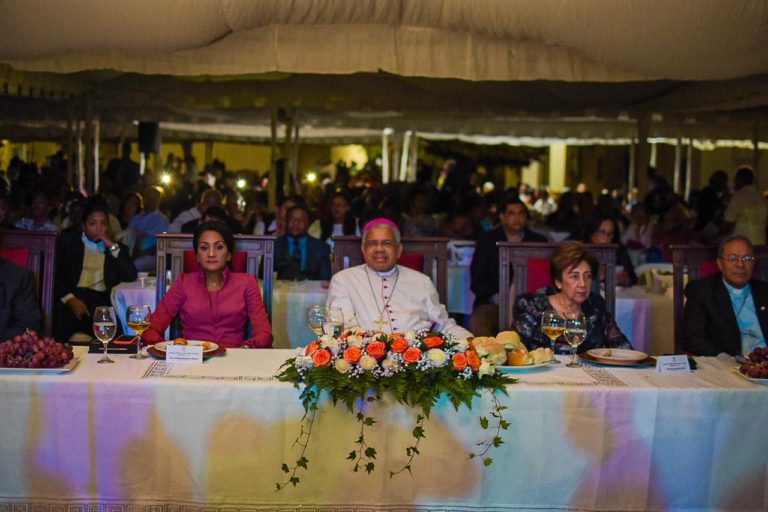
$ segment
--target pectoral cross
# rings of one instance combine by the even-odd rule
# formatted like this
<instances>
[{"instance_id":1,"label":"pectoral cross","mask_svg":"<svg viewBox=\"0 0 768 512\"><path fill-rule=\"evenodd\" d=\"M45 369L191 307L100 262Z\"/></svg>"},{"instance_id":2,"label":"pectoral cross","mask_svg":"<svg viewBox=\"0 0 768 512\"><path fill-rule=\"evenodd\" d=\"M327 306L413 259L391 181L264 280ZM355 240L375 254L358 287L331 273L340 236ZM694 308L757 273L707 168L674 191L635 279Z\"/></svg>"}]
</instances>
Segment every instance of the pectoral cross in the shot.
<instances>
[{"instance_id":1,"label":"pectoral cross","mask_svg":"<svg viewBox=\"0 0 768 512\"><path fill-rule=\"evenodd\" d=\"M380 314L378 320L377 319L378 326L378 330L379 332L383 332L383 322L384 324L383 314Z\"/></svg>"}]
</instances>

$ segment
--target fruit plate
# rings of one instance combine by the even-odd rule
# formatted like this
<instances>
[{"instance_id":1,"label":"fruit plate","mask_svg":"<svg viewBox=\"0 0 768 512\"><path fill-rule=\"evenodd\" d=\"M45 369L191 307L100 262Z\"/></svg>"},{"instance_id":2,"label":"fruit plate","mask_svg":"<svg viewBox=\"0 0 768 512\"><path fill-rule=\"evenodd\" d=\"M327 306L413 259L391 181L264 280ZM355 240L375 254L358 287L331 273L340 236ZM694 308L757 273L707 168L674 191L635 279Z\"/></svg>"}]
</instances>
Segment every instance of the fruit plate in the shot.
<instances>
[{"instance_id":1,"label":"fruit plate","mask_svg":"<svg viewBox=\"0 0 768 512\"><path fill-rule=\"evenodd\" d=\"M602 362L619 364L636 363L648 359L648 354L638 351L626 349L592 349L585 352L596 360ZM610 354L606 355L606 351L610 351Z\"/></svg>"},{"instance_id":2,"label":"fruit plate","mask_svg":"<svg viewBox=\"0 0 768 512\"><path fill-rule=\"evenodd\" d=\"M163 345L163 350L157 349L157 345L152 345L147 348L147 353L153 357L161 359L165 359L166 353ZM203 359L206 360L226 353L226 348L217 344L217 348L215 350L207 351L203 353Z\"/></svg>"},{"instance_id":3,"label":"fruit plate","mask_svg":"<svg viewBox=\"0 0 768 512\"><path fill-rule=\"evenodd\" d=\"M737 368L733 370L742 377L756 384L758 384L768 386L768 379L757 378L753 378L748 376L744 374Z\"/></svg>"},{"instance_id":4,"label":"fruit plate","mask_svg":"<svg viewBox=\"0 0 768 512\"><path fill-rule=\"evenodd\" d=\"M551 366L551 362L548 361L540 363L527 365L508 365L496 366L497 370L502 373L511 373L520 371L524 371L544 367Z\"/></svg>"},{"instance_id":5,"label":"fruit plate","mask_svg":"<svg viewBox=\"0 0 768 512\"><path fill-rule=\"evenodd\" d=\"M187 340L187 346L197 346L202 345L205 343L209 343L209 348L203 350L203 354L207 355L219 349L219 345L215 343L211 342L207 342L198 340ZM155 349L159 352L165 353L168 342L164 341L153 345Z\"/></svg>"},{"instance_id":6,"label":"fruit plate","mask_svg":"<svg viewBox=\"0 0 768 512\"><path fill-rule=\"evenodd\" d=\"M579 354L580 358L588 362L601 365L631 367L641 367L655 365L656 363L656 359L647 355L645 359L637 360L608 360L601 358L596 358L590 354L591 351L583 353Z\"/></svg>"},{"instance_id":7,"label":"fruit plate","mask_svg":"<svg viewBox=\"0 0 768 512\"><path fill-rule=\"evenodd\" d=\"M54 368L16 368L0 367L0 374L38 375L55 374L61 374L70 373L76 367L80 360L80 357L74 357L65 366Z\"/></svg>"}]
</instances>

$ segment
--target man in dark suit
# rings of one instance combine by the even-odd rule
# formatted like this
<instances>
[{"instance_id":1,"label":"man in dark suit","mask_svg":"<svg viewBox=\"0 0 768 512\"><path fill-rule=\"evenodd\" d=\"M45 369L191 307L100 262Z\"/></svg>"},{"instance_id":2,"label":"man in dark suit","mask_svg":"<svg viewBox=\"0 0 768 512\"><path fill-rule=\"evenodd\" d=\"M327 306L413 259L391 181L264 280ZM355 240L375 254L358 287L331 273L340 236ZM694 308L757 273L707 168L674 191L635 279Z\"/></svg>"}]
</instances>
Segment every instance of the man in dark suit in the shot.
<instances>
[{"instance_id":1,"label":"man in dark suit","mask_svg":"<svg viewBox=\"0 0 768 512\"><path fill-rule=\"evenodd\" d=\"M41 312L33 290L34 276L30 270L20 267L0 257L0 342L7 340L24 333L26 329L39 331L41 324Z\"/></svg>"},{"instance_id":2,"label":"man in dark suit","mask_svg":"<svg viewBox=\"0 0 768 512\"><path fill-rule=\"evenodd\" d=\"M65 342L76 332L92 333L92 315L96 306L111 306L110 295L112 288L121 282L129 282L137 279L137 271L130 256L128 247L113 241L108 231L108 215L106 202L97 197L90 197L87 202L84 214L83 231L63 234L58 239L56 264L54 319L54 335L57 341Z\"/></svg>"},{"instance_id":3,"label":"man in dark suit","mask_svg":"<svg viewBox=\"0 0 768 512\"><path fill-rule=\"evenodd\" d=\"M278 279L288 279L329 280L331 276L330 255L330 250L327 244L307 234L310 223L308 209L302 205L295 205L289 209L286 215L286 234L278 237L275 243L275 268Z\"/></svg>"},{"instance_id":4,"label":"man in dark suit","mask_svg":"<svg viewBox=\"0 0 768 512\"><path fill-rule=\"evenodd\" d=\"M720 273L690 282L685 289L686 302L683 321L683 350L702 356L714 356L724 352L732 355L749 353L757 347L766 347L765 335L768 331L768 283L752 278L755 263L753 245L745 236L735 235L725 239L719 246L717 263Z\"/></svg>"},{"instance_id":5,"label":"man in dark suit","mask_svg":"<svg viewBox=\"0 0 768 512\"><path fill-rule=\"evenodd\" d=\"M471 281L471 288L476 297L470 323L470 329L476 336L492 336L499 332L498 286L499 282L499 253L496 243L501 241L518 242L547 242L546 237L529 229L527 225L529 214L526 205L515 195L507 198L500 206L500 225L494 229L482 235L476 247L470 269Z\"/></svg>"}]
</instances>

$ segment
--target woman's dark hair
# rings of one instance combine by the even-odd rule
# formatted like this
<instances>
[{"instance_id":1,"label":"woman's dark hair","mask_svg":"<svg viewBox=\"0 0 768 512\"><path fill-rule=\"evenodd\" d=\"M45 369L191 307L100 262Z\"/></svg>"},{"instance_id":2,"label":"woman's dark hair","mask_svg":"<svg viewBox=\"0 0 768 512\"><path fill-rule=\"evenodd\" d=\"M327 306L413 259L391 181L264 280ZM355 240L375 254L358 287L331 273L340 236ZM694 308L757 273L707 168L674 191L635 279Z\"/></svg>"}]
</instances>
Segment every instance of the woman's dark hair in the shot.
<instances>
[{"instance_id":1,"label":"woman's dark hair","mask_svg":"<svg viewBox=\"0 0 768 512\"><path fill-rule=\"evenodd\" d=\"M563 281L562 277L565 272L583 262L587 262L595 278L598 274L598 263L596 257L588 250L584 246L581 242L573 241L561 244L552 257L550 261L550 276L553 283L557 281Z\"/></svg>"},{"instance_id":2,"label":"woman's dark hair","mask_svg":"<svg viewBox=\"0 0 768 512\"><path fill-rule=\"evenodd\" d=\"M231 255L234 255L234 235L232 229L227 224L216 221L207 221L198 225L193 234L193 246L195 253L197 252L200 235L207 231L214 231L220 234Z\"/></svg>"},{"instance_id":3,"label":"woman's dark hair","mask_svg":"<svg viewBox=\"0 0 768 512\"><path fill-rule=\"evenodd\" d=\"M92 196L86 199L83 214L83 221L85 222L93 213L100 212L104 213L108 220L109 218L109 208L108 204L105 199L101 196Z\"/></svg>"},{"instance_id":4,"label":"woman's dark hair","mask_svg":"<svg viewBox=\"0 0 768 512\"><path fill-rule=\"evenodd\" d=\"M596 215L589 217L585 224L584 223L582 241L586 243L592 243L591 237L596 232L597 232L603 222L610 221L614 227L614 231L611 243L620 243L620 236L618 228L618 222L613 216L602 214L600 215Z\"/></svg>"},{"instance_id":5,"label":"woman's dark hair","mask_svg":"<svg viewBox=\"0 0 768 512\"><path fill-rule=\"evenodd\" d=\"M333 233L333 226L334 222L330 210L330 206L333 200L338 197L344 199L350 207L350 210L347 212L343 221L343 234L349 236L355 235L356 229L356 223L354 215L351 210L351 202L347 195L343 193L338 192L331 195L327 202L327 214L320 220L321 234L320 239L325 241L329 239Z\"/></svg>"}]
</instances>

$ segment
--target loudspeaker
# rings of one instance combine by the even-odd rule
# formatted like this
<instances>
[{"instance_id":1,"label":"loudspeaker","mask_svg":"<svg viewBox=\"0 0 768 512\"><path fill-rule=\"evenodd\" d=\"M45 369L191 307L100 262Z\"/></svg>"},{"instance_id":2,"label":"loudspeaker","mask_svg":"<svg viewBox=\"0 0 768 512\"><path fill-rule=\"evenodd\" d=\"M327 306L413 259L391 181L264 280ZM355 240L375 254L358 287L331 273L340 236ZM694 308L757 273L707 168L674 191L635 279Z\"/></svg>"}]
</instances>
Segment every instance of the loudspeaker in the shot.
<instances>
[{"instance_id":1,"label":"loudspeaker","mask_svg":"<svg viewBox=\"0 0 768 512\"><path fill-rule=\"evenodd\" d=\"M160 145L159 125L155 122L139 122L138 127L138 132L139 152L146 154L152 153L155 154L159 153Z\"/></svg>"}]
</instances>

